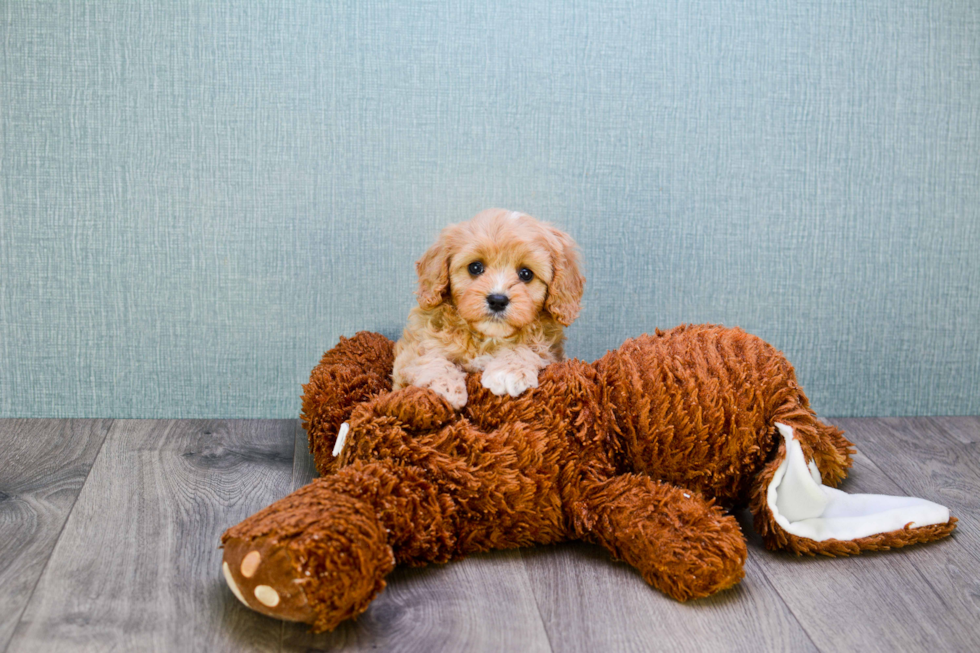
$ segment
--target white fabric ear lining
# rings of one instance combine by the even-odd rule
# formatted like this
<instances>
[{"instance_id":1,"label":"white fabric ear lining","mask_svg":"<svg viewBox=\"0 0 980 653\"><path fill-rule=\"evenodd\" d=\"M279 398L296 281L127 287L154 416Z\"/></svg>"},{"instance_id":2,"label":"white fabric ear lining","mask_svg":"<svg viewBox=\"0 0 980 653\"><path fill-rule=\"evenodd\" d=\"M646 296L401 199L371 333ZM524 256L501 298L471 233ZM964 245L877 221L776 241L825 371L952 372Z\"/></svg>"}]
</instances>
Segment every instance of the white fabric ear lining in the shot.
<instances>
[{"instance_id":1,"label":"white fabric ear lining","mask_svg":"<svg viewBox=\"0 0 980 653\"><path fill-rule=\"evenodd\" d=\"M908 524L918 527L949 522L949 508L919 498L868 494L850 494L822 485L819 472L812 460L808 467L800 444L791 427L777 422L776 426L785 443L786 455L767 489L767 503L777 523L788 533L816 541L835 540L851 540L902 529Z\"/></svg>"}]
</instances>

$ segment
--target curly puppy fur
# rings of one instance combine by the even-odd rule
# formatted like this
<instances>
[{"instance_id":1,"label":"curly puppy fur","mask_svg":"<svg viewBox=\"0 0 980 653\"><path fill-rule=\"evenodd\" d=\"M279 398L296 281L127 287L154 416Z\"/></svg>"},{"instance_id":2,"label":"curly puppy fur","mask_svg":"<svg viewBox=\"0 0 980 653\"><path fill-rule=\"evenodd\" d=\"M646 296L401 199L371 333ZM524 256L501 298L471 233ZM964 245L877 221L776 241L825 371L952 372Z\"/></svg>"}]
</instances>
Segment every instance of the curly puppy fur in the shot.
<instances>
[{"instance_id":1,"label":"curly puppy fur","mask_svg":"<svg viewBox=\"0 0 980 653\"><path fill-rule=\"evenodd\" d=\"M483 387L498 395L516 396L538 385L538 373L546 366L563 358L563 327L571 324L579 313L584 283L575 242L566 234L523 213L491 208L478 214L469 221L445 227L436 243L415 263L419 279L417 295L419 306L412 310L401 340L396 344L393 377L395 390L410 385L432 389L458 410L467 402L466 372L482 372Z\"/></svg>"}]
</instances>

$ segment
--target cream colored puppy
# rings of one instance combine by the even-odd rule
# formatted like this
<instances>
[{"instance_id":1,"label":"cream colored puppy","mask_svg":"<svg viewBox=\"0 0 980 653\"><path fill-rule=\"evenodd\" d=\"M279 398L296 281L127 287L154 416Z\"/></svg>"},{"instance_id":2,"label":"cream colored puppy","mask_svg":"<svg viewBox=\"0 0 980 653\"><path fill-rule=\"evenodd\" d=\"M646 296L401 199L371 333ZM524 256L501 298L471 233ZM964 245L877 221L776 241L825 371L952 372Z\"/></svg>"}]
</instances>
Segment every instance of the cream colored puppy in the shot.
<instances>
[{"instance_id":1,"label":"cream colored puppy","mask_svg":"<svg viewBox=\"0 0 980 653\"><path fill-rule=\"evenodd\" d=\"M436 243L416 262L419 284L417 295L419 306L412 309L402 337L396 345L393 374L394 390L409 385L429 388L446 398L454 408L462 408L467 402L466 372L482 372L482 385L496 395L518 396L528 388L537 386L538 372L546 366L563 358L563 327L570 325L579 313L584 280L580 272L576 243L566 234L525 214L501 209L489 209L478 214L469 221L445 227Z\"/></svg>"}]
</instances>

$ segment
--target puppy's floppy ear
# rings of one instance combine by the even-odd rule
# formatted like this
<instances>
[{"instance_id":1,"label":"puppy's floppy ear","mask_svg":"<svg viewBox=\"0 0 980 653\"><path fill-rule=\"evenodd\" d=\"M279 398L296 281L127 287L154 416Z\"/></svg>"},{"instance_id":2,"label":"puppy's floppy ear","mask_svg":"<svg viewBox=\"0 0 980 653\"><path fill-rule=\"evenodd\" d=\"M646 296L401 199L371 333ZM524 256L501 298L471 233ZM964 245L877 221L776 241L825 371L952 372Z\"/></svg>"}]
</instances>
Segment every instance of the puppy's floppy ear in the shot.
<instances>
[{"instance_id":1,"label":"puppy's floppy ear","mask_svg":"<svg viewBox=\"0 0 980 653\"><path fill-rule=\"evenodd\" d=\"M575 241L567 234L549 226L552 254L553 276L544 308L563 326L569 326L577 317L581 307L580 302L583 294L584 278L580 271L580 260Z\"/></svg>"},{"instance_id":2,"label":"puppy's floppy ear","mask_svg":"<svg viewBox=\"0 0 980 653\"><path fill-rule=\"evenodd\" d=\"M418 304L424 309L428 310L434 308L443 302L449 287L449 260L451 255L447 235L448 230L444 230L435 244L429 248L421 258L415 264L419 282L417 293Z\"/></svg>"}]
</instances>

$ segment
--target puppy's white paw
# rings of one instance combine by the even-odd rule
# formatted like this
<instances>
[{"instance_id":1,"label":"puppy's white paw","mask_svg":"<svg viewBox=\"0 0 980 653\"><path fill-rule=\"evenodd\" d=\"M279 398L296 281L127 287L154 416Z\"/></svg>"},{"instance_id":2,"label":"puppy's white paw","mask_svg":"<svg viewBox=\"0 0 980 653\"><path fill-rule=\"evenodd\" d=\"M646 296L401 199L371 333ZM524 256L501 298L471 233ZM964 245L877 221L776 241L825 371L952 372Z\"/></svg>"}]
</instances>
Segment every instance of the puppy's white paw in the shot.
<instances>
[{"instance_id":1,"label":"puppy's white paw","mask_svg":"<svg viewBox=\"0 0 980 653\"><path fill-rule=\"evenodd\" d=\"M427 386L432 390L447 400L454 409L461 409L466 405L468 397L465 382L462 378L444 378L435 379Z\"/></svg>"},{"instance_id":2,"label":"puppy's white paw","mask_svg":"<svg viewBox=\"0 0 980 653\"><path fill-rule=\"evenodd\" d=\"M482 375L481 384L497 396L508 394L513 397L517 397L529 388L538 388L537 370L531 369L512 369L488 366Z\"/></svg>"}]
</instances>

